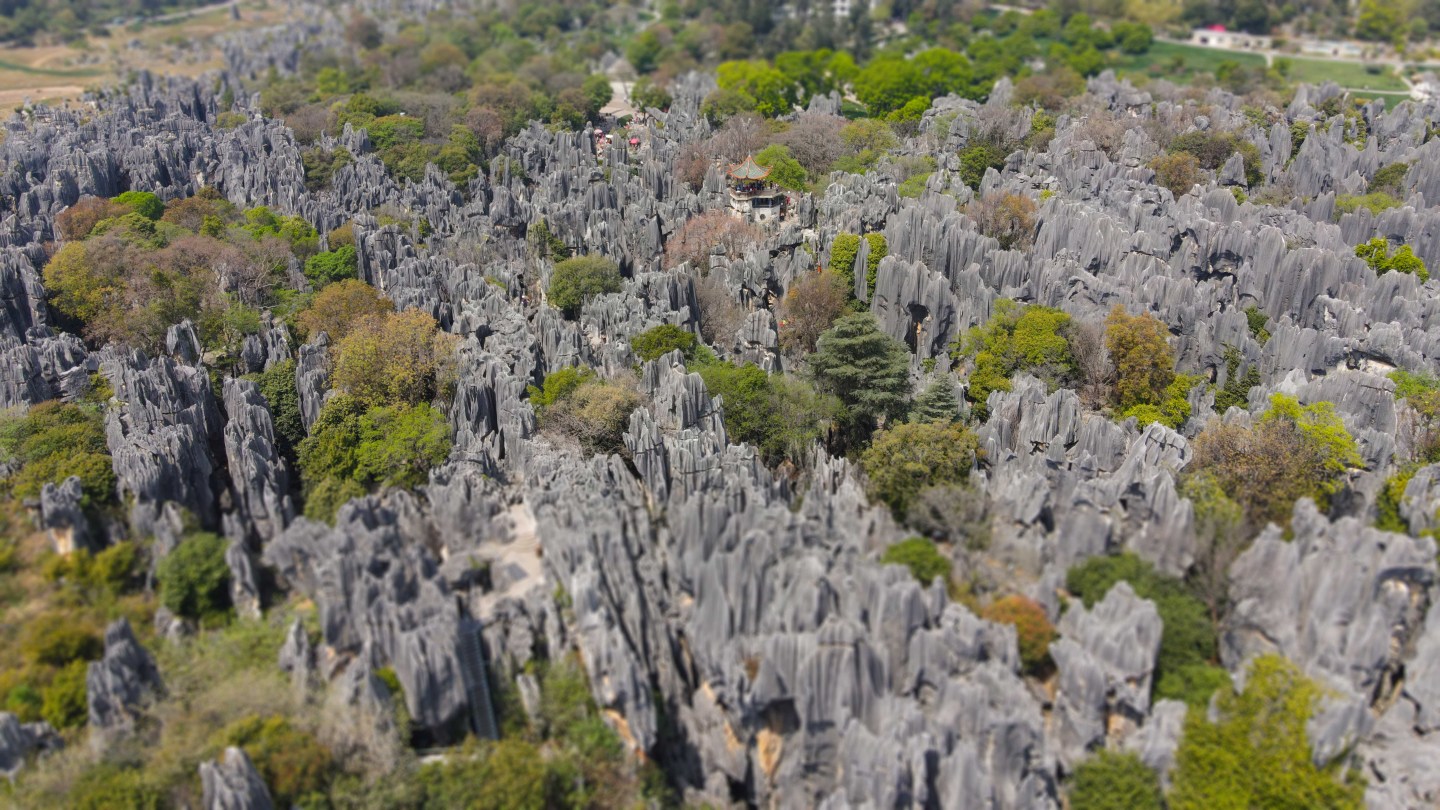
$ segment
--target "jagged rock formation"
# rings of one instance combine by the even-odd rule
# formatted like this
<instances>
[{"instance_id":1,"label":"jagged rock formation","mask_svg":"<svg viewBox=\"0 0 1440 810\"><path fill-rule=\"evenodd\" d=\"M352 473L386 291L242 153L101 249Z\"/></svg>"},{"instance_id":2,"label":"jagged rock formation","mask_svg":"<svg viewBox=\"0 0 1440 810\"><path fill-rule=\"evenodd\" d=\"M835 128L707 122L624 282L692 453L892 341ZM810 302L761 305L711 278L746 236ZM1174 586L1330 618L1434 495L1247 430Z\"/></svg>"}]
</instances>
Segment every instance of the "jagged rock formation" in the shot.
<instances>
[{"instance_id":1,"label":"jagged rock formation","mask_svg":"<svg viewBox=\"0 0 1440 810\"><path fill-rule=\"evenodd\" d=\"M45 722L21 723L16 716L8 712L0 712L0 772L13 782L17 774L25 767L27 759L38 752L61 748L62 741L55 729Z\"/></svg>"},{"instance_id":2,"label":"jagged rock formation","mask_svg":"<svg viewBox=\"0 0 1440 810\"><path fill-rule=\"evenodd\" d=\"M1090 101L1133 124L1106 152L1078 119L1062 118L1048 147L1017 150L977 190L1042 197L1031 248L1006 251L968 215L957 151L986 129L1024 137L1034 113L1010 107L1007 81L985 103L939 98L902 150L938 163L920 199L901 198L886 166L864 177L835 172L821 195L800 199L794 220L739 256L712 255L707 268L666 267L664 240L723 196L719 171L692 192L673 171L684 147L711 134L698 106L714 79L697 75L677 81L672 109L655 114L639 151L533 125L508 141L490 173L459 189L433 167L417 182L393 182L363 129L322 136L356 155L323 192L308 191L296 138L242 100L249 122L219 131L216 83L141 78L84 114L59 110L7 124L0 180L0 407L82 396L98 371L115 392L105 409L107 439L133 532L168 552L190 521L225 533L237 607L259 612L262 562L320 607L319 641L292 626L278 662L302 686L326 682L334 712L385 725L391 696L374 671L393 668L422 737L438 744L496 728L483 669L514 679L527 708L538 702L526 662L579 650L597 701L628 746L658 759L692 800L786 806L1058 807L1061 779L1095 746L1124 746L1163 774L1173 762L1185 709L1149 700L1161 623L1153 607L1121 585L1090 611L1072 605L1060 623L1055 696L1040 697L1020 675L1014 634L875 558L903 534L886 511L871 508L852 465L817 448L803 479L777 474L725 431L722 404L676 353L643 365L621 455L584 459L540 433L525 391L552 370L584 364L610 377L632 374L632 337L662 322L698 332L701 309L692 272L708 271L740 309L715 351L768 370L801 371L780 355L776 305L843 232L885 235L873 297L857 272L857 295L914 355L913 378L949 369L951 341L990 316L999 297L1059 307L1078 321L1096 321L1117 304L1167 323L1180 368L1225 385L1227 348L1262 377L1230 419L1251 420L1276 392L1335 404L1367 463L1329 516L1301 503L1290 543L1271 529L1232 568L1235 608L1222 647L1232 673L1257 652L1281 651L1336 693L1311 729L1318 757L1355 747L1376 808L1434 804L1440 650L1433 542L1366 528L1380 484L1414 443L1385 371L1440 368L1440 287L1397 272L1377 277L1352 250L1375 235L1407 242L1431 266L1440 265L1440 146L1428 133L1440 104L1364 107L1365 142L1346 141L1346 123L1318 111L1339 88L1307 88L1267 127L1252 125L1239 99L1214 89L1198 107L1156 82L1140 90L1105 73L1089 81ZM268 407L252 382L226 378L216 392L193 326L172 327L163 357L86 345L51 325L40 275L57 213L83 196L149 188L168 199L192 194L205 184L241 206L266 204L327 230L353 220L360 277L459 336L456 391L445 402L455 450L416 493L378 493L343 506L333 527L298 518ZM1196 552L1194 507L1176 489L1215 397L1202 391L1181 430L1114 421L1024 374L990 397L975 483L989 502L991 543L984 556L956 553L961 566L1004 568L1055 617L1064 570L1090 556L1130 549L1171 575L1185 572ZM1177 199L1146 165L1161 150L1145 126L1231 128L1259 150L1261 175L1296 194L1284 207L1236 201L1247 167L1232 159ZM553 268L526 245L526 228L542 221L569 250L607 254L623 268L624 292L593 298L572 321L531 296ZM89 669L91 726L122 734L159 679L124 623L107 630L106 657ZM273 319L240 347L240 373L293 360L303 423L312 426L330 390L329 336L300 345ZM343 20L317 11L313 23L232 41L220 85L297 67L300 49L343 43ZM231 753L202 767L207 807L267 806L246 760ZM1334 216L1337 194L1363 191L1376 170L1406 160L1402 208ZM1414 473L1398 507L1414 536L1440 525L1440 487L1434 465ZM77 481L46 487L39 515L60 546L82 542ZM380 205L411 212L426 228L378 224ZM1267 316L1268 341L1250 329L1248 306ZM1290 127L1308 129L1297 151Z\"/></svg>"},{"instance_id":3,"label":"jagged rock formation","mask_svg":"<svg viewBox=\"0 0 1440 810\"><path fill-rule=\"evenodd\" d=\"M92 744L103 749L109 742L132 733L139 715L149 700L162 693L165 688L152 657L137 641L127 620L121 618L106 628L104 656L89 665L86 682L89 724Z\"/></svg>"},{"instance_id":4,"label":"jagged rock formation","mask_svg":"<svg viewBox=\"0 0 1440 810\"><path fill-rule=\"evenodd\" d=\"M203 790L203 807L207 810L271 810L274 806L264 782L243 750L232 746L226 748L219 760L202 762L199 767Z\"/></svg>"}]
</instances>

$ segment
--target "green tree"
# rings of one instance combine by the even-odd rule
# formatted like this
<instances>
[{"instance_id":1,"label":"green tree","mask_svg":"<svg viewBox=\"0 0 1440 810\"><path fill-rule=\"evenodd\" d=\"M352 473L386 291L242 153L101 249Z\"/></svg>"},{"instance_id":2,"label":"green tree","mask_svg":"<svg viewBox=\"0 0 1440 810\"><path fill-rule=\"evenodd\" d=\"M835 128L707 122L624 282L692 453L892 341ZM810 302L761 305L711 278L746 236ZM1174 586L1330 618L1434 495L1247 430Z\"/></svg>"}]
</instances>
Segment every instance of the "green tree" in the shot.
<instances>
[{"instance_id":1,"label":"green tree","mask_svg":"<svg viewBox=\"0 0 1440 810\"><path fill-rule=\"evenodd\" d=\"M774 118L790 112L795 104L794 84L786 76L762 60L721 62L716 69L717 82L721 90L737 94L745 100L747 107L768 118Z\"/></svg>"},{"instance_id":2,"label":"green tree","mask_svg":"<svg viewBox=\"0 0 1440 810\"><path fill-rule=\"evenodd\" d=\"M703 365L698 369L710 395L721 398L727 436L731 442L751 444L760 450L767 463L775 464L785 458L802 467L811 446L835 420L839 406L832 397L821 394L805 381L790 375L768 375L754 363L737 366L727 361Z\"/></svg>"},{"instance_id":3,"label":"green tree","mask_svg":"<svg viewBox=\"0 0 1440 810\"><path fill-rule=\"evenodd\" d=\"M321 252L307 259L304 266L304 274L317 289L341 280L356 278L358 260L355 247L351 245L343 245L332 251Z\"/></svg>"},{"instance_id":4,"label":"green tree","mask_svg":"<svg viewBox=\"0 0 1440 810\"><path fill-rule=\"evenodd\" d=\"M857 438L866 438L879 420L892 420L901 417L907 404L909 356L904 345L882 332L874 315L867 312L839 318L818 340L816 351L809 357L809 366L818 388L837 397L845 409L845 416Z\"/></svg>"},{"instance_id":5,"label":"green tree","mask_svg":"<svg viewBox=\"0 0 1440 810\"><path fill-rule=\"evenodd\" d=\"M708 353L695 335L673 324L661 324L637 335L631 341L631 348L642 362L652 361L672 351L680 350L688 363L694 361L703 350Z\"/></svg>"},{"instance_id":6,"label":"green tree","mask_svg":"<svg viewBox=\"0 0 1440 810\"><path fill-rule=\"evenodd\" d=\"M563 311L568 318L577 318L582 303L598 295L621 292L622 282L618 266L608 258L594 254L570 258L556 264L551 277L547 295L550 304Z\"/></svg>"},{"instance_id":7,"label":"green tree","mask_svg":"<svg viewBox=\"0 0 1440 810\"><path fill-rule=\"evenodd\" d=\"M991 392L1011 390L1010 378L1020 371L1026 371L1044 380L1053 388L1068 382L1075 372L1076 364L1066 334L1072 320L1062 310L1038 306L1023 306L1007 299L998 299L991 318L982 326L972 328L952 345L952 357L958 362L967 358L974 359L965 397L973 403L972 412L977 419L984 420L988 413L986 402Z\"/></svg>"},{"instance_id":8,"label":"green tree","mask_svg":"<svg viewBox=\"0 0 1440 810\"><path fill-rule=\"evenodd\" d=\"M255 376L255 381L270 410L275 435L282 454L293 458L295 449L306 435L296 381L296 365L294 359L286 359Z\"/></svg>"},{"instance_id":9,"label":"green tree","mask_svg":"<svg viewBox=\"0 0 1440 810\"><path fill-rule=\"evenodd\" d=\"M457 337L438 330L434 319L428 313L412 309L397 313L372 314L361 317L351 325L345 337L334 344L332 385L369 406L427 402L446 395L453 381L453 362Z\"/></svg>"},{"instance_id":10,"label":"green tree","mask_svg":"<svg viewBox=\"0 0 1440 810\"><path fill-rule=\"evenodd\" d=\"M429 470L444 463L451 448L450 429L444 415L426 403L372 408L359 419L360 443L356 449L356 476L360 482L372 487L414 487L427 483Z\"/></svg>"},{"instance_id":11,"label":"green tree","mask_svg":"<svg viewBox=\"0 0 1440 810\"><path fill-rule=\"evenodd\" d=\"M1167 341L1168 330L1162 322L1147 313L1130 316L1122 305L1117 305L1106 319L1106 347L1116 368L1114 395L1115 405L1122 411L1140 405L1158 405L1166 400L1166 391L1175 379L1174 359Z\"/></svg>"},{"instance_id":12,"label":"green tree","mask_svg":"<svg viewBox=\"0 0 1440 810\"><path fill-rule=\"evenodd\" d=\"M1408 24L1403 3L1383 0L1361 0L1356 20L1355 33L1358 38L1377 42L1396 43L1403 46Z\"/></svg>"},{"instance_id":13,"label":"green tree","mask_svg":"<svg viewBox=\"0 0 1440 810\"><path fill-rule=\"evenodd\" d=\"M769 167L771 171L768 179L783 188L802 191L807 187L808 180L805 170L793 156L787 146L779 144L771 144L754 156L755 163L763 167Z\"/></svg>"},{"instance_id":14,"label":"green tree","mask_svg":"<svg viewBox=\"0 0 1440 810\"><path fill-rule=\"evenodd\" d=\"M921 491L933 486L964 483L967 479L978 449L978 440L969 430L956 423L923 422L903 424L877 432L872 443L860 458L867 476L870 497L888 505L898 520L904 517L913 501Z\"/></svg>"},{"instance_id":15,"label":"green tree","mask_svg":"<svg viewBox=\"0 0 1440 810\"><path fill-rule=\"evenodd\" d=\"M865 235L865 239L868 244L866 267L867 291L867 299L873 298L877 281L878 268L880 263L888 254L888 244L883 234L871 232Z\"/></svg>"},{"instance_id":16,"label":"green tree","mask_svg":"<svg viewBox=\"0 0 1440 810\"><path fill-rule=\"evenodd\" d=\"M913 575L923 586L928 587L937 576L948 584L952 568L951 561L942 555L931 540L921 537L912 537L890 545L881 557L881 563L905 565Z\"/></svg>"},{"instance_id":17,"label":"green tree","mask_svg":"<svg viewBox=\"0 0 1440 810\"><path fill-rule=\"evenodd\" d=\"M197 533L184 538L180 544L160 561L156 574L162 603L178 616L199 620L206 620L223 616L230 606L229 587L230 572L225 559L226 544L219 536L209 533Z\"/></svg>"},{"instance_id":18,"label":"green tree","mask_svg":"<svg viewBox=\"0 0 1440 810\"><path fill-rule=\"evenodd\" d=\"M1208 722L1205 711L1193 708L1187 717L1174 768L1168 803L1172 810L1239 810L1250 808L1361 808L1364 786L1356 780L1341 781L1342 762L1334 761L1316 766L1305 727L1320 705L1323 690L1282 657L1267 654L1251 662L1243 692L1223 691L1216 703L1218 722Z\"/></svg>"},{"instance_id":19,"label":"green tree","mask_svg":"<svg viewBox=\"0 0 1440 810\"><path fill-rule=\"evenodd\" d=\"M163 215L165 211L165 206L158 196L151 192L133 191L127 191L113 198L114 202L124 206L135 213L151 221L158 221Z\"/></svg>"},{"instance_id":20,"label":"green tree","mask_svg":"<svg viewBox=\"0 0 1440 810\"><path fill-rule=\"evenodd\" d=\"M1058 636L1041 605L1023 595L1013 594L997 600L981 611L981 617L992 622L1011 625L1016 628L1019 655L1025 672L1036 676L1044 674L1051 666L1049 646Z\"/></svg>"},{"instance_id":21,"label":"green tree","mask_svg":"<svg viewBox=\"0 0 1440 810\"><path fill-rule=\"evenodd\" d=\"M1094 756L1080 763L1075 772L1069 791L1070 810L1162 810L1164 804L1158 776L1133 753L1118 753L1102 750Z\"/></svg>"},{"instance_id":22,"label":"green tree","mask_svg":"<svg viewBox=\"0 0 1440 810\"><path fill-rule=\"evenodd\" d=\"M881 117L902 107L913 98L927 94L926 78L912 60L894 57L877 58L859 72L854 81L855 96L865 105L872 116Z\"/></svg>"},{"instance_id":23,"label":"green tree","mask_svg":"<svg viewBox=\"0 0 1440 810\"><path fill-rule=\"evenodd\" d=\"M915 400L910 415L910 421L920 423L929 422L950 423L959 419L959 409L952 383L948 375L942 375L933 380Z\"/></svg>"},{"instance_id":24,"label":"green tree","mask_svg":"<svg viewBox=\"0 0 1440 810\"><path fill-rule=\"evenodd\" d=\"M829 270L835 273L840 278L844 285L848 296L853 296L855 287L854 280L854 266L858 254L861 236L855 234L847 233L836 234L831 246Z\"/></svg>"},{"instance_id":25,"label":"green tree","mask_svg":"<svg viewBox=\"0 0 1440 810\"><path fill-rule=\"evenodd\" d=\"M978 190L987 170L993 168L998 170L1002 169L1008 154L1002 145L988 141L981 141L968 146L959 153L961 181L971 188Z\"/></svg>"}]
</instances>

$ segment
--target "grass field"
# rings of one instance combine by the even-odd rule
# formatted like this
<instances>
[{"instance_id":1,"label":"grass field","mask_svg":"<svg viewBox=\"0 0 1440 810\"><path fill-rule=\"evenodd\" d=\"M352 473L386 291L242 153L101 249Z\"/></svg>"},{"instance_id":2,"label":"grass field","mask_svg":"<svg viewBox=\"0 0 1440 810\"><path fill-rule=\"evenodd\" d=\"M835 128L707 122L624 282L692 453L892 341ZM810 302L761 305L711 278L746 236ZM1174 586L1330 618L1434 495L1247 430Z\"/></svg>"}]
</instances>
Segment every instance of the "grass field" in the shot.
<instances>
[{"instance_id":1,"label":"grass field","mask_svg":"<svg viewBox=\"0 0 1440 810\"><path fill-rule=\"evenodd\" d=\"M1117 74L1143 75L1153 79L1165 79L1179 83L1187 83L1200 75L1212 76L1222 63L1233 62L1245 67L1263 69L1265 62L1263 55L1248 53L1239 53L1167 42L1155 42L1147 53L1136 56L1127 56L1115 62Z\"/></svg>"},{"instance_id":2,"label":"grass field","mask_svg":"<svg viewBox=\"0 0 1440 810\"><path fill-rule=\"evenodd\" d=\"M1408 89L1404 82L1388 67L1356 63L1293 57L1281 57L1289 62L1288 76L1292 81L1316 84L1331 81L1342 87L1387 92L1405 93Z\"/></svg>"},{"instance_id":3,"label":"grass field","mask_svg":"<svg viewBox=\"0 0 1440 810\"><path fill-rule=\"evenodd\" d=\"M115 30L110 37L91 37L71 45L52 45L33 47L0 47L0 115L25 101L53 103L77 100L87 89L110 84L129 72L144 69L172 75L196 75L221 66L219 48L212 45L216 35L241 28L283 24L291 13L279 4L250 0L241 0L239 21L233 20L228 6L206 9L190 14ZM198 59L187 47L195 42L207 47Z\"/></svg>"}]
</instances>

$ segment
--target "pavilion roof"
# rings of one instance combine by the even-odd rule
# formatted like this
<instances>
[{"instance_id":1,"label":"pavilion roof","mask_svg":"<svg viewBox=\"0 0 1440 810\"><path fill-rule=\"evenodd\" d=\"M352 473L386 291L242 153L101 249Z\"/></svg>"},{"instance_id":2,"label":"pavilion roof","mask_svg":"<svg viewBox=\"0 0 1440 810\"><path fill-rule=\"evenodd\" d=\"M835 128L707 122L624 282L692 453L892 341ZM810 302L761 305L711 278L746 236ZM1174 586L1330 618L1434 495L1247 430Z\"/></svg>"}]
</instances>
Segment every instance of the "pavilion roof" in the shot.
<instances>
[{"instance_id":1,"label":"pavilion roof","mask_svg":"<svg viewBox=\"0 0 1440 810\"><path fill-rule=\"evenodd\" d=\"M755 181L764 180L771 172L770 168L762 167L755 163L752 156L747 156L741 164L731 166L728 173L729 177L738 180Z\"/></svg>"}]
</instances>

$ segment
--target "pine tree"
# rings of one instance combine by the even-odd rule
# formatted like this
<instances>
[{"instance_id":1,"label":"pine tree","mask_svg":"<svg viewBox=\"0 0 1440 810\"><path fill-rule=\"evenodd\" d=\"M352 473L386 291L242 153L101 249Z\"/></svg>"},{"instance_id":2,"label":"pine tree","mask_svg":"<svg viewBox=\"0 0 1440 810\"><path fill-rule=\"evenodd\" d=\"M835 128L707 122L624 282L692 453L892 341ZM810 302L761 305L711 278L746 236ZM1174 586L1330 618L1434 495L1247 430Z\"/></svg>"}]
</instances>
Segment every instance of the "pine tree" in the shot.
<instances>
[{"instance_id":1,"label":"pine tree","mask_svg":"<svg viewBox=\"0 0 1440 810\"><path fill-rule=\"evenodd\" d=\"M896 419L904 412L908 397L908 353L904 345L882 332L873 314L866 312L841 318L819 338L816 352L807 359L818 387L838 398L846 410L854 438L865 439L881 418Z\"/></svg>"},{"instance_id":2,"label":"pine tree","mask_svg":"<svg viewBox=\"0 0 1440 810\"><path fill-rule=\"evenodd\" d=\"M915 400L909 420L916 423L935 422L951 423L957 420L959 413L958 404L954 392L954 388L949 376L945 375L934 379Z\"/></svg>"}]
</instances>

